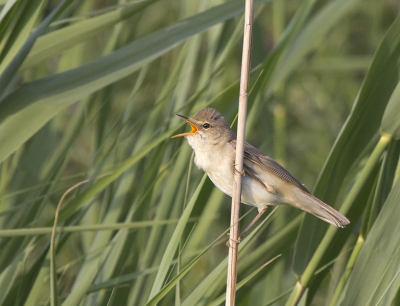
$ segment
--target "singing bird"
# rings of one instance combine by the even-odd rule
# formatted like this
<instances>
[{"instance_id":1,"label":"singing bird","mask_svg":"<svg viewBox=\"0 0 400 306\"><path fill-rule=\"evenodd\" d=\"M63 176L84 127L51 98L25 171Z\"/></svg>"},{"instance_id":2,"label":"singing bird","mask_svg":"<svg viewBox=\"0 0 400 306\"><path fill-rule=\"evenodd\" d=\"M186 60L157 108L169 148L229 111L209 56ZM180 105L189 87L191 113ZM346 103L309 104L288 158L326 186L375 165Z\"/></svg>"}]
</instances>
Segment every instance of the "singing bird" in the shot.
<instances>
[{"instance_id":1,"label":"singing bird","mask_svg":"<svg viewBox=\"0 0 400 306\"><path fill-rule=\"evenodd\" d=\"M244 144L244 155L241 202L258 208L258 214L245 230L241 233L242 237L247 231L259 218L266 210L269 205L287 204L301 209L333 225L343 228L350 222L346 217L313 195L281 165L271 158L265 155L249 143ZM236 170L235 163L236 137L228 123L220 113L212 108L203 108L195 117L190 118L177 114L191 126L191 131L173 136L173 138L180 137L185 137L195 152L195 164L206 172L211 181L225 194L232 196L234 175Z\"/></svg>"}]
</instances>

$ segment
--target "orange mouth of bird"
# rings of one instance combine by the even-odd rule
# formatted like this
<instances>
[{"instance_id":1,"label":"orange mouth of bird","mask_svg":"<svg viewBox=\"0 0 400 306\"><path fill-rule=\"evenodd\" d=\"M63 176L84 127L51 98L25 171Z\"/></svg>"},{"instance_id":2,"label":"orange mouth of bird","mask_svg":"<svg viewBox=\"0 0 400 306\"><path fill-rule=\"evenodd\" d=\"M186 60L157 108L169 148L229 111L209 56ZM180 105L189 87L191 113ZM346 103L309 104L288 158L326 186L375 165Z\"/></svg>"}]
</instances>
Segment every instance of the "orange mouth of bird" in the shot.
<instances>
[{"instance_id":1,"label":"orange mouth of bird","mask_svg":"<svg viewBox=\"0 0 400 306\"><path fill-rule=\"evenodd\" d=\"M171 137L174 138L188 136L194 134L198 131L198 129L194 124L189 121L189 118L186 117L178 114L176 115L184 119L191 127L191 131L190 132L182 133Z\"/></svg>"}]
</instances>

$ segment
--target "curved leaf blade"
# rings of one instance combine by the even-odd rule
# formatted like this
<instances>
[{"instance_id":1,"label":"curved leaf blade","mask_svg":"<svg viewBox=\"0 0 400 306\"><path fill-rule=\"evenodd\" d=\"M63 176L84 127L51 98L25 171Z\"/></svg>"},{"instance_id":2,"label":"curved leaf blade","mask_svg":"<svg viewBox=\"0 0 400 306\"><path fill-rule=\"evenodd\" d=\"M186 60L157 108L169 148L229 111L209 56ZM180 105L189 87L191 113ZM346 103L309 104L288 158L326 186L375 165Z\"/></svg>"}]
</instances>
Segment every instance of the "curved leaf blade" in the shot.
<instances>
[{"instance_id":1,"label":"curved leaf blade","mask_svg":"<svg viewBox=\"0 0 400 306\"><path fill-rule=\"evenodd\" d=\"M363 151L378 130L387 104L394 89L400 80L398 56L400 52L400 17L397 17L380 44L375 54L372 62L351 112L339 135L336 140L317 182L314 194L329 204L334 203L347 172ZM297 275L301 275L321 240L327 226L312 216L305 215L296 245L294 261L294 270Z\"/></svg>"},{"instance_id":2,"label":"curved leaf blade","mask_svg":"<svg viewBox=\"0 0 400 306\"><path fill-rule=\"evenodd\" d=\"M242 2L234 0L213 8L204 12L178 22L165 29L156 32L132 43L108 55L69 71L24 84L0 101L0 139L11 142L13 146L2 146L0 153L0 163L11 154L59 112L68 105L92 93L129 75L147 63L171 49L177 44L192 36L203 32L213 25L227 20L243 12ZM30 113L31 118L41 112L42 107L45 111L51 103L56 109L41 118L40 122L36 121L22 121L22 115L28 114L22 110L33 104L37 104L35 111ZM9 124L8 120L24 122L24 132L17 136L8 134ZM270 1L271 0L258 0L257 5ZM15 138L11 141L7 138ZM11 114L15 116L10 119Z\"/></svg>"},{"instance_id":3,"label":"curved leaf blade","mask_svg":"<svg viewBox=\"0 0 400 306\"><path fill-rule=\"evenodd\" d=\"M377 305L383 297L389 302L394 298L400 286L400 279L399 275L400 269L400 236L394 233L400 233L400 211L397 206L400 201L400 179L397 180L368 236L358 258L353 271L350 277L347 293L342 305L362 306Z\"/></svg>"},{"instance_id":4,"label":"curved leaf blade","mask_svg":"<svg viewBox=\"0 0 400 306\"><path fill-rule=\"evenodd\" d=\"M382 119L381 128L381 133L390 135L396 139L400 139L400 83L399 81L390 99L386 108Z\"/></svg>"}]
</instances>

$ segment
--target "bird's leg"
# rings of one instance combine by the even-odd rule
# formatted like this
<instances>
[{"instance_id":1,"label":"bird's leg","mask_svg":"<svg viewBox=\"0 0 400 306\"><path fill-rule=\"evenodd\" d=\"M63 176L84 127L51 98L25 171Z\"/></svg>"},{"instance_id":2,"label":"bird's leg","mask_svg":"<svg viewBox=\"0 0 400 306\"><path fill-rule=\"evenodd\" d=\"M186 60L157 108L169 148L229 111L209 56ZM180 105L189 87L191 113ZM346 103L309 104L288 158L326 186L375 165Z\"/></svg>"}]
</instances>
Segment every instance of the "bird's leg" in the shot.
<instances>
[{"instance_id":1,"label":"bird's leg","mask_svg":"<svg viewBox=\"0 0 400 306\"><path fill-rule=\"evenodd\" d=\"M264 208L259 208L258 210L258 214L251 222L243 231L240 235L239 238L240 236L240 238L244 236L251 227L264 213L267 209L266 207Z\"/></svg>"},{"instance_id":2,"label":"bird's leg","mask_svg":"<svg viewBox=\"0 0 400 306\"><path fill-rule=\"evenodd\" d=\"M238 240L231 239L231 238L227 241L226 245L229 247L231 247L230 242L230 240L238 244L241 242L241 239L260 217L264 214L267 209L268 208L260 208L258 209L258 213L257 215L250 223L240 234L238 238ZM229 233L226 235L230 235Z\"/></svg>"}]
</instances>

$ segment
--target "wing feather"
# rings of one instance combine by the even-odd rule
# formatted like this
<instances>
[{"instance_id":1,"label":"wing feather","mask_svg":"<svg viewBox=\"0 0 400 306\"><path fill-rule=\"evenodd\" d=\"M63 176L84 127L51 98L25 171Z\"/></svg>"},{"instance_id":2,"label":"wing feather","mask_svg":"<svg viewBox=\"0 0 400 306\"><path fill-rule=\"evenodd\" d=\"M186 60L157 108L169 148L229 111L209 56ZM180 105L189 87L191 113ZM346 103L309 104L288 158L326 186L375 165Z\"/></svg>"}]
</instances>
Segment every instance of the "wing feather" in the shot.
<instances>
[{"instance_id":1,"label":"wing feather","mask_svg":"<svg viewBox=\"0 0 400 306\"><path fill-rule=\"evenodd\" d=\"M311 194L306 187L305 187L297 180L282 166L277 162L271 158L265 155L260 151L249 143L245 142L244 147L244 158L271 172L287 182L291 183L298 187L308 194ZM232 140L232 141L236 148L236 140Z\"/></svg>"}]
</instances>

